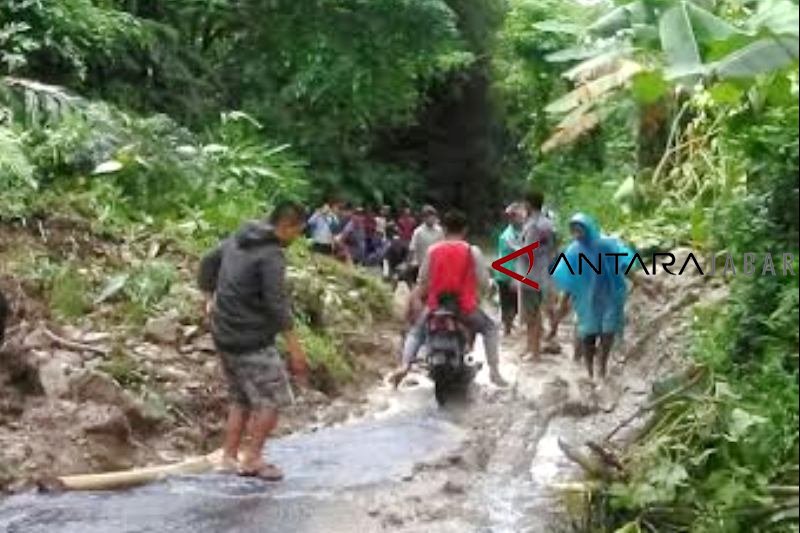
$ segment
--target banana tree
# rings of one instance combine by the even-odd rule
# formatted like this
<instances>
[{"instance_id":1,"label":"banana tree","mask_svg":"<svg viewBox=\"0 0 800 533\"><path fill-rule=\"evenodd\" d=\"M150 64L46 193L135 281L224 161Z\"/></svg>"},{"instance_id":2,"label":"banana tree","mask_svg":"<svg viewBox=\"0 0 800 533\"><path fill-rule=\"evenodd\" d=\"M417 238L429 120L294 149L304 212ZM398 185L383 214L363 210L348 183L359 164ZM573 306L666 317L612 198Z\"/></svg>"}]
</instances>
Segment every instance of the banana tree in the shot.
<instances>
[{"instance_id":1,"label":"banana tree","mask_svg":"<svg viewBox=\"0 0 800 533\"><path fill-rule=\"evenodd\" d=\"M563 117L548 140L540 147L544 153L572 142L596 127L608 110L607 101L622 90L629 90L639 104L640 134L662 137L668 129L663 126L670 117L667 109L668 97L678 91L690 91L699 86L709 86L724 80L747 81L798 63L798 5L789 0L760 0L743 9L736 17L723 17L715 13L712 3L699 0L636 0L611 9L587 28L581 45L554 53L548 59L555 62L579 62L563 74L575 84L575 89L550 104L546 111Z\"/></svg>"}]
</instances>

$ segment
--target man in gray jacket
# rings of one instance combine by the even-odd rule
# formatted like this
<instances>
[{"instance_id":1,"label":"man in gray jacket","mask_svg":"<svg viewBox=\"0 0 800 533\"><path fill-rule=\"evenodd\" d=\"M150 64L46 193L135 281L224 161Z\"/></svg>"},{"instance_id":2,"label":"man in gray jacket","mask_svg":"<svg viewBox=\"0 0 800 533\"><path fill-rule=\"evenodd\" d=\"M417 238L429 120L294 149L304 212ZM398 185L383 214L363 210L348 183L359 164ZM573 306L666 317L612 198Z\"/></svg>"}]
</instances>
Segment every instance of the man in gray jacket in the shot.
<instances>
[{"instance_id":1,"label":"man in gray jacket","mask_svg":"<svg viewBox=\"0 0 800 533\"><path fill-rule=\"evenodd\" d=\"M263 443L278 423L278 408L290 401L291 393L284 363L275 346L276 334L282 334L289 354L289 368L297 380L305 384L308 366L305 354L293 329L291 309L285 287L285 262L283 247L303 233L304 211L297 203L282 203L275 208L268 220L247 222L202 259L198 280L200 288L208 295L212 333L229 387L230 405L224 445L224 465L232 469L237 466L240 474L276 481L282 479L283 474L277 466L265 462L262 456ZM242 446L241 461L239 451L245 432L249 438Z\"/></svg>"}]
</instances>

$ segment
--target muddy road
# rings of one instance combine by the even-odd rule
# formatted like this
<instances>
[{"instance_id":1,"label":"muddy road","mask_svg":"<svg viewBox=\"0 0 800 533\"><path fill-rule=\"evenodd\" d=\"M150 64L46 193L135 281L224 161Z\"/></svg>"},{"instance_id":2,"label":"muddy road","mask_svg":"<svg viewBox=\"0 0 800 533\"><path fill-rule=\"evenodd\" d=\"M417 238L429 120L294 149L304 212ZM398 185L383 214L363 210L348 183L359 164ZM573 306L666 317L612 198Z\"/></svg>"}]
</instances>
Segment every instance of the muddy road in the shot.
<instances>
[{"instance_id":1,"label":"muddy road","mask_svg":"<svg viewBox=\"0 0 800 533\"><path fill-rule=\"evenodd\" d=\"M555 487L581 477L580 469L568 460L558 446L558 438L579 445L590 439L599 440L647 399L653 380L678 368L680 346L686 329L685 305L670 305L665 296L661 306L654 309L652 299L633 300L631 326L606 383L592 383L572 358L571 325L562 325L559 339L562 351L535 363L520 361L520 335L503 339L501 370L512 385L501 390L489 384L485 368L479 375L468 403L440 409L434 403L432 385L422 374L411 374L397 392L380 383L368 395L366 414L336 426L299 433L269 442L269 458L284 467L288 477L283 483L271 484L220 474L172 478L156 484L120 492L107 493L19 494L0 503L0 530L12 533L61 532L65 533L148 532L204 533L232 531L243 532L490 532L499 533L580 530L580 519ZM686 304L696 299L691 292Z\"/></svg>"}]
</instances>

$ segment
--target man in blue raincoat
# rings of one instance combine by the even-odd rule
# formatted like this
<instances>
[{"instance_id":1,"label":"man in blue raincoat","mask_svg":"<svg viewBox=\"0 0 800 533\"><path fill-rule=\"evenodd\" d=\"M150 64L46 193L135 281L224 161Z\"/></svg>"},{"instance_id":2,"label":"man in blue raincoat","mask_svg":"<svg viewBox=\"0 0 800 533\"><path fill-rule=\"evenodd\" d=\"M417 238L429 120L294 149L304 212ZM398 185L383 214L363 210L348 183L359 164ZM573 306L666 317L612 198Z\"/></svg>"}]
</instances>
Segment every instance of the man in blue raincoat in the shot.
<instances>
[{"instance_id":1,"label":"man in blue raincoat","mask_svg":"<svg viewBox=\"0 0 800 533\"><path fill-rule=\"evenodd\" d=\"M599 226L590 216L580 213L570 219L570 232L573 240L566 249L557 259L552 272L552 279L556 287L564 293L576 315L579 344L590 378L594 376L594 360L599 345L599 375L606 378L609 355L614 342L622 333L625 321L624 310L628 290L625 279L626 271L634 272L629 266L636 253L619 239L601 234Z\"/></svg>"}]
</instances>

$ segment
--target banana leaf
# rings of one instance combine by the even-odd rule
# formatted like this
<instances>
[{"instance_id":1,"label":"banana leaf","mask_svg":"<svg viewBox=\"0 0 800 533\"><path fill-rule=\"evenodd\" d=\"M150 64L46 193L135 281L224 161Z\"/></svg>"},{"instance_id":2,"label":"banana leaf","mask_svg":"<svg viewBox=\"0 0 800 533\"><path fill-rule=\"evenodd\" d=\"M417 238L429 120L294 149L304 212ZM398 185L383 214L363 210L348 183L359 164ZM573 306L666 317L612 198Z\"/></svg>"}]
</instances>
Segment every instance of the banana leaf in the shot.
<instances>
[{"instance_id":1,"label":"banana leaf","mask_svg":"<svg viewBox=\"0 0 800 533\"><path fill-rule=\"evenodd\" d=\"M637 0L627 4L617 7L598 19L587 29L590 34L605 36L610 36L615 34L622 29L630 28L632 24L645 22L647 17L647 11L646 7L642 1Z\"/></svg>"},{"instance_id":2,"label":"banana leaf","mask_svg":"<svg viewBox=\"0 0 800 533\"><path fill-rule=\"evenodd\" d=\"M635 62L628 60L619 60L617 70L584 84L549 104L545 109L547 113L566 113L586 103L595 103L604 99L605 95L628 82L633 76L642 70L642 66Z\"/></svg>"},{"instance_id":3,"label":"banana leaf","mask_svg":"<svg viewBox=\"0 0 800 533\"><path fill-rule=\"evenodd\" d=\"M761 39L731 54L714 64L711 69L720 79L749 78L759 74L775 71L796 62L798 58L798 39L793 37L786 37L782 38L769 38Z\"/></svg>"},{"instance_id":4,"label":"banana leaf","mask_svg":"<svg viewBox=\"0 0 800 533\"><path fill-rule=\"evenodd\" d=\"M780 35L799 36L800 32L798 28L800 24L800 12L797 4L788 0L763 0L759 4L756 14L749 20L748 27L755 31L764 28L776 35Z\"/></svg>"},{"instance_id":5,"label":"banana leaf","mask_svg":"<svg viewBox=\"0 0 800 533\"><path fill-rule=\"evenodd\" d=\"M699 77L695 72L702 66L702 58L687 6L687 2L681 2L668 9L661 17L659 23L659 29L663 51L666 57L667 71L673 73L677 72L681 73L680 79L689 85L693 85Z\"/></svg>"},{"instance_id":6,"label":"banana leaf","mask_svg":"<svg viewBox=\"0 0 800 533\"><path fill-rule=\"evenodd\" d=\"M600 122L600 117L597 113L591 112L581 113L573 117L567 122L565 121L555 128L555 132L541 145L541 152L546 153L560 147L571 143L581 136L597 127ZM584 111L580 109L577 111Z\"/></svg>"},{"instance_id":7,"label":"banana leaf","mask_svg":"<svg viewBox=\"0 0 800 533\"><path fill-rule=\"evenodd\" d=\"M581 46L569 47L549 54L544 58L549 62L558 63L563 62L587 60L613 51L621 51L627 49L616 42L612 42L611 44L598 46Z\"/></svg>"},{"instance_id":8,"label":"banana leaf","mask_svg":"<svg viewBox=\"0 0 800 533\"><path fill-rule=\"evenodd\" d=\"M574 67L566 71L563 76L572 81L582 83L606 75L619 69L619 61L624 52L622 49L616 49L596 56L580 63Z\"/></svg>"}]
</instances>

